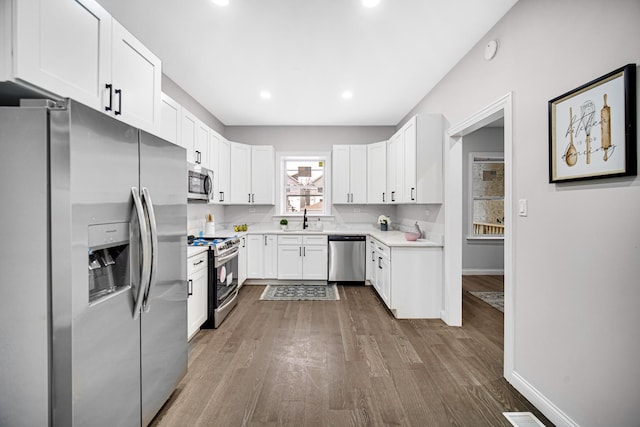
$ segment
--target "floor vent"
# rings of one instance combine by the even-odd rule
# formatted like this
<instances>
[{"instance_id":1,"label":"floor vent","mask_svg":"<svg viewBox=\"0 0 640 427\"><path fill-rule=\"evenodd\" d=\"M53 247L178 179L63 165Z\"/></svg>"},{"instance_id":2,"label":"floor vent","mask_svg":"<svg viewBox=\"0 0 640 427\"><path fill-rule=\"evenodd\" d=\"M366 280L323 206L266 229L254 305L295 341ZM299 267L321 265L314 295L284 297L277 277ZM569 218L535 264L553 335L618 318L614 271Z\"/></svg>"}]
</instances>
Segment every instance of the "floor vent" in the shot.
<instances>
[{"instance_id":1,"label":"floor vent","mask_svg":"<svg viewBox=\"0 0 640 427\"><path fill-rule=\"evenodd\" d=\"M538 420L531 412L504 412L503 414L512 425L516 427L545 427L543 423Z\"/></svg>"}]
</instances>

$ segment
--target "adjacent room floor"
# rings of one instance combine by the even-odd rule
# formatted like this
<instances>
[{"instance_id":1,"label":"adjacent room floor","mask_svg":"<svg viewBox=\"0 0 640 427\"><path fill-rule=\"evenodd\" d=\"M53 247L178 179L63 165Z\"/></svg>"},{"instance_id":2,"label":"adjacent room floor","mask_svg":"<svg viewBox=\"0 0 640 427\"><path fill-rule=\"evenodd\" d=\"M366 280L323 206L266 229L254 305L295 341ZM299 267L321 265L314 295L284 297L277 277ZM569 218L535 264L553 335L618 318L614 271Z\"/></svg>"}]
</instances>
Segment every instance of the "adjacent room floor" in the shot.
<instances>
[{"instance_id":1,"label":"adjacent room floor","mask_svg":"<svg viewBox=\"0 0 640 427\"><path fill-rule=\"evenodd\" d=\"M373 426L396 425L419 426L511 426L501 414L506 411L531 411L547 425L553 425L502 378L503 338L503 314L463 291L464 327L449 327L439 320L396 320L384 306L371 287L339 286L341 301L258 301L264 286L246 286L241 289L239 304L218 330L201 330L191 342L188 373L151 425L160 426ZM494 290L491 285L465 280L464 288Z\"/></svg>"}]
</instances>

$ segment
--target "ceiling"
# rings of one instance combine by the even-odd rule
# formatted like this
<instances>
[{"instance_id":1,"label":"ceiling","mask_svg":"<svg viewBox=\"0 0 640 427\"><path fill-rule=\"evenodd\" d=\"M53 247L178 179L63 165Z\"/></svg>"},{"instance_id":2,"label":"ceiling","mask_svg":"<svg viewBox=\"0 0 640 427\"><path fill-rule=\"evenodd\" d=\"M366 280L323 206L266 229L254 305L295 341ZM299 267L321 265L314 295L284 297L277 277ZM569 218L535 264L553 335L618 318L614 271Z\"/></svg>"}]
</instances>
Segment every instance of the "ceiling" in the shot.
<instances>
[{"instance_id":1,"label":"ceiling","mask_svg":"<svg viewBox=\"0 0 640 427\"><path fill-rule=\"evenodd\" d=\"M396 125L494 25L518 0L382 0L376 8L365 8L359 0L230 0L227 7L218 6L209 0L98 0L110 13L162 60L164 73L227 126L248 125ZM270 100L259 97L262 89L271 92ZM342 93L351 90L352 99L343 99Z\"/></svg>"}]
</instances>

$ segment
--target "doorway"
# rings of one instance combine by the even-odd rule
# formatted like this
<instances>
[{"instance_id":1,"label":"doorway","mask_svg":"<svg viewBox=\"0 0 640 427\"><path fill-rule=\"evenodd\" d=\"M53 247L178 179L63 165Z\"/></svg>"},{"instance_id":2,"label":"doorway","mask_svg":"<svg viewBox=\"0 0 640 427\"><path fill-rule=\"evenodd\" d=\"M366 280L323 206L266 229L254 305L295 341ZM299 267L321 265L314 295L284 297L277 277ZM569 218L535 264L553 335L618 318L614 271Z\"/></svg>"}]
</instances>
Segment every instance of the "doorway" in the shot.
<instances>
[{"instance_id":1,"label":"doorway","mask_svg":"<svg viewBox=\"0 0 640 427\"><path fill-rule=\"evenodd\" d=\"M445 170L445 208L444 307L443 320L449 325L462 326L462 253L463 189L462 168L467 166L467 161L463 157L463 137L494 122L503 116L504 123L504 223L504 306L504 376L509 380L513 371L514 340L513 335L514 324L513 305L513 258L512 254L513 242L512 147L512 94L509 93L458 124L450 128L444 152Z\"/></svg>"}]
</instances>

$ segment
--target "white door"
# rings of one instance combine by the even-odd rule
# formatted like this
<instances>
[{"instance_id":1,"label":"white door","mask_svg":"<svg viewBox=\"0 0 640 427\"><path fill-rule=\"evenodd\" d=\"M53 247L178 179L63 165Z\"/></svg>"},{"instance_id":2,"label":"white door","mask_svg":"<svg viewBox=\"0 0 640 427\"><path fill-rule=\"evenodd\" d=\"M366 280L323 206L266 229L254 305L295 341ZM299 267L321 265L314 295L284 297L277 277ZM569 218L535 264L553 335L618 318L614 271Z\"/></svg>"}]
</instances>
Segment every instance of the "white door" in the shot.
<instances>
[{"instance_id":1,"label":"white door","mask_svg":"<svg viewBox=\"0 0 640 427\"><path fill-rule=\"evenodd\" d=\"M303 246L303 274L302 278L305 280L327 280L328 276L328 249L327 245L323 245L319 246Z\"/></svg>"},{"instance_id":2,"label":"white door","mask_svg":"<svg viewBox=\"0 0 640 427\"><path fill-rule=\"evenodd\" d=\"M246 144L231 142L231 150L230 150L232 178L230 182L230 204L249 204L251 195L251 146Z\"/></svg>"},{"instance_id":3,"label":"white door","mask_svg":"<svg viewBox=\"0 0 640 427\"><path fill-rule=\"evenodd\" d=\"M270 205L275 205L275 152L273 146L251 146L251 203Z\"/></svg>"},{"instance_id":4,"label":"white door","mask_svg":"<svg viewBox=\"0 0 640 427\"><path fill-rule=\"evenodd\" d=\"M350 203L351 199L350 180L350 175L349 171L350 165L350 151L348 145L334 145L332 149L332 177L333 187L332 202L335 204L339 204Z\"/></svg>"},{"instance_id":5,"label":"white door","mask_svg":"<svg viewBox=\"0 0 640 427\"><path fill-rule=\"evenodd\" d=\"M414 116L411 120L404 125L401 131L403 136L403 145L404 153L403 168L404 174L403 201L406 203L416 203L417 197L417 118Z\"/></svg>"},{"instance_id":6,"label":"white door","mask_svg":"<svg viewBox=\"0 0 640 427\"><path fill-rule=\"evenodd\" d=\"M372 204L377 204L386 203L387 199L386 189L387 181L387 145L386 141L375 143L367 145L367 203Z\"/></svg>"},{"instance_id":7,"label":"white door","mask_svg":"<svg viewBox=\"0 0 640 427\"><path fill-rule=\"evenodd\" d=\"M351 203L364 204L367 202L367 145L352 145L350 148L350 156L349 169L350 179Z\"/></svg>"},{"instance_id":8,"label":"white door","mask_svg":"<svg viewBox=\"0 0 640 427\"><path fill-rule=\"evenodd\" d=\"M156 56L120 24L116 20L112 20L112 53L111 76L114 92L113 103L114 115L129 124L154 134L158 133L160 124L161 96L161 60Z\"/></svg>"},{"instance_id":9,"label":"white door","mask_svg":"<svg viewBox=\"0 0 640 427\"><path fill-rule=\"evenodd\" d=\"M247 278L252 279L261 279L264 275L264 250L263 235L247 235Z\"/></svg>"},{"instance_id":10,"label":"white door","mask_svg":"<svg viewBox=\"0 0 640 427\"><path fill-rule=\"evenodd\" d=\"M62 97L70 97L95 109L104 111L103 96L107 83L111 81L111 44L112 18L95 0L21 0L14 2L16 18L15 36L16 44L14 52L15 68L15 77L47 90Z\"/></svg>"},{"instance_id":11,"label":"white door","mask_svg":"<svg viewBox=\"0 0 640 427\"><path fill-rule=\"evenodd\" d=\"M277 278L280 280L295 280L302 279L302 246L294 246L278 245L278 253L277 258L278 265Z\"/></svg>"},{"instance_id":12,"label":"white door","mask_svg":"<svg viewBox=\"0 0 640 427\"><path fill-rule=\"evenodd\" d=\"M177 145L180 145L180 113L181 115L180 105L166 94L162 93L161 98L162 103L161 106L161 112L160 137Z\"/></svg>"},{"instance_id":13,"label":"white door","mask_svg":"<svg viewBox=\"0 0 640 427\"><path fill-rule=\"evenodd\" d=\"M265 235L263 239L265 243L264 250L264 279L273 279L277 278L278 274L278 270L277 257L278 253L277 248L277 235Z\"/></svg>"}]
</instances>

